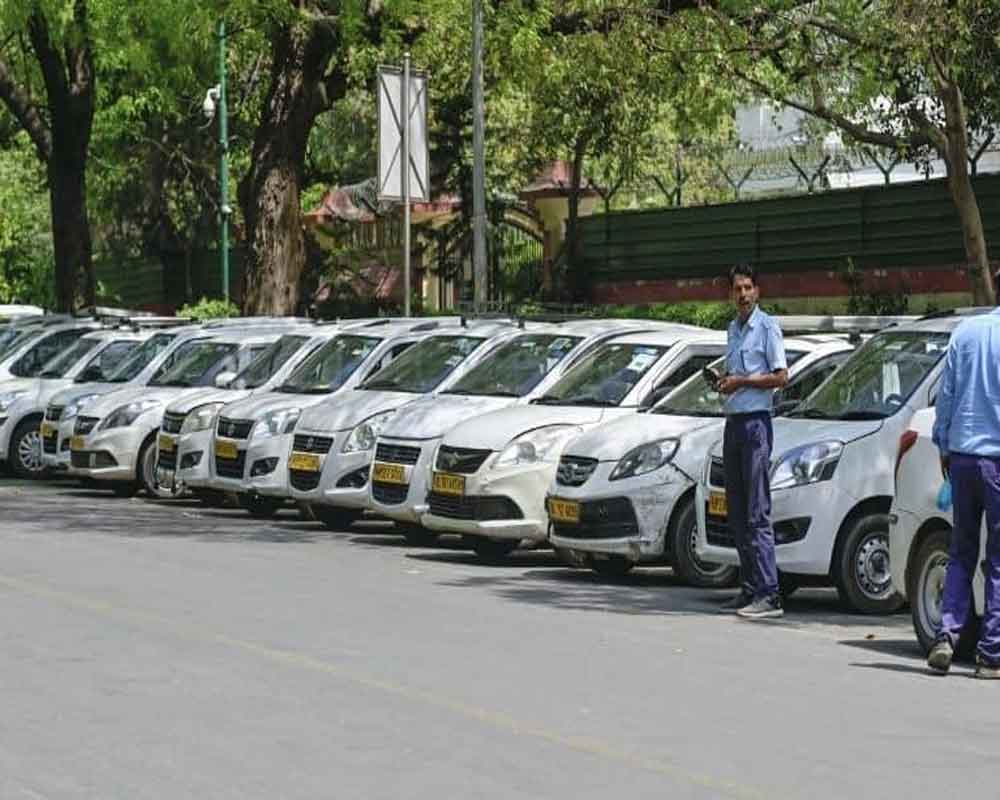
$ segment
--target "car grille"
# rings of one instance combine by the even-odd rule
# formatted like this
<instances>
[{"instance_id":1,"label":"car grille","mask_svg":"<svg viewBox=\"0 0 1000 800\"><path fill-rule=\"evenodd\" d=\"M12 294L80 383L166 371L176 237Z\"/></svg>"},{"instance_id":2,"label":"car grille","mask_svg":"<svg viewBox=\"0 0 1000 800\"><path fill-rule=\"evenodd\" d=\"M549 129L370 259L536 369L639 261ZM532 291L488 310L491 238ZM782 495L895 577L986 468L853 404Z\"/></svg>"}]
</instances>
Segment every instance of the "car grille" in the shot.
<instances>
[{"instance_id":1,"label":"car grille","mask_svg":"<svg viewBox=\"0 0 1000 800\"><path fill-rule=\"evenodd\" d=\"M502 520L523 519L523 513L513 500L504 496L452 496L433 492L428 494L430 513L443 517L464 520Z\"/></svg>"},{"instance_id":2,"label":"car grille","mask_svg":"<svg viewBox=\"0 0 1000 800\"><path fill-rule=\"evenodd\" d=\"M459 448L442 445L438 451L436 462L437 469L453 473L466 474L475 474L493 451L476 449Z\"/></svg>"},{"instance_id":3,"label":"car grille","mask_svg":"<svg viewBox=\"0 0 1000 800\"><path fill-rule=\"evenodd\" d=\"M50 405L46 410L45 419L48 421L58 421L60 420L65 409L65 406L54 406Z\"/></svg>"},{"instance_id":4,"label":"car grille","mask_svg":"<svg viewBox=\"0 0 1000 800\"><path fill-rule=\"evenodd\" d=\"M74 433L78 435L85 435L90 433L97 425L100 421L100 418L82 416L78 416L74 428Z\"/></svg>"},{"instance_id":5,"label":"car grille","mask_svg":"<svg viewBox=\"0 0 1000 800\"><path fill-rule=\"evenodd\" d=\"M216 457L215 461L216 473L220 477L232 479L242 480L244 476L246 457L246 451L239 451L237 459L225 459Z\"/></svg>"},{"instance_id":6,"label":"car grille","mask_svg":"<svg viewBox=\"0 0 1000 800\"><path fill-rule=\"evenodd\" d=\"M100 451L94 454L94 468L107 468L117 466L117 462L110 453L104 451ZM73 467L80 468L89 468L91 465L90 461L91 453L83 451L73 451L71 454L71 463Z\"/></svg>"},{"instance_id":7,"label":"car grille","mask_svg":"<svg viewBox=\"0 0 1000 800\"><path fill-rule=\"evenodd\" d=\"M161 425L161 430L166 433L173 434L180 434L185 417L185 415L175 414L169 412L164 414Z\"/></svg>"},{"instance_id":8,"label":"car grille","mask_svg":"<svg viewBox=\"0 0 1000 800\"><path fill-rule=\"evenodd\" d=\"M292 449L297 452L324 454L329 452L333 444L333 439L329 437L306 435L295 435Z\"/></svg>"},{"instance_id":9,"label":"car grille","mask_svg":"<svg viewBox=\"0 0 1000 800\"><path fill-rule=\"evenodd\" d=\"M321 477L321 473L313 471L305 471L289 469L289 480L292 487L299 491L314 491L319 485Z\"/></svg>"},{"instance_id":10,"label":"car grille","mask_svg":"<svg viewBox=\"0 0 1000 800\"><path fill-rule=\"evenodd\" d=\"M158 456L157 466L164 469L172 471L176 469L177 457L177 451L175 449L170 451L159 451Z\"/></svg>"},{"instance_id":11,"label":"car grille","mask_svg":"<svg viewBox=\"0 0 1000 800\"><path fill-rule=\"evenodd\" d=\"M709 473L709 484L716 487L723 487L726 485L725 476L725 471L723 459L715 456L711 458Z\"/></svg>"},{"instance_id":12,"label":"car grille","mask_svg":"<svg viewBox=\"0 0 1000 800\"><path fill-rule=\"evenodd\" d=\"M43 442L43 451L47 454L56 454L58 450L58 432L56 431L43 437L42 444Z\"/></svg>"},{"instance_id":13,"label":"car grille","mask_svg":"<svg viewBox=\"0 0 1000 800\"><path fill-rule=\"evenodd\" d=\"M389 484L372 482L372 495L375 500L386 505L397 505L403 503L406 499L409 489L408 485Z\"/></svg>"},{"instance_id":14,"label":"car grille","mask_svg":"<svg viewBox=\"0 0 1000 800\"><path fill-rule=\"evenodd\" d=\"M415 447L378 443L376 450L376 460L399 464L410 465L416 464L419 458L420 452L420 447Z\"/></svg>"},{"instance_id":15,"label":"car grille","mask_svg":"<svg viewBox=\"0 0 1000 800\"><path fill-rule=\"evenodd\" d=\"M596 459L563 455L558 466L556 480L558 484L568 486L581 486L587 481L597 467L598 463Z\"/></svg>"},{"instance_id":16,"label":"car grille","mask_svg":"<svg viewBox=\"0 0 1000 800\"><path fill-rule=\"evenodd\" d=\"M217 424L217 429L218 435L229 438L241 440L247 439L254 424L254 420L235 420L223 417L220 417Z\"/></svg>"},{"instance_id":17,"label":"car grille","mask_svg":"<svg viewBox=\"0 0 1000 800\"><path fill-rule=\"evenodd\" d=\"M562 537L580 539L608 539L633 537L639 534L637 521L631 501L627 498L619 497L581 503L579 524L553 523L556 534Z\"/></svg>"}]
</instances>

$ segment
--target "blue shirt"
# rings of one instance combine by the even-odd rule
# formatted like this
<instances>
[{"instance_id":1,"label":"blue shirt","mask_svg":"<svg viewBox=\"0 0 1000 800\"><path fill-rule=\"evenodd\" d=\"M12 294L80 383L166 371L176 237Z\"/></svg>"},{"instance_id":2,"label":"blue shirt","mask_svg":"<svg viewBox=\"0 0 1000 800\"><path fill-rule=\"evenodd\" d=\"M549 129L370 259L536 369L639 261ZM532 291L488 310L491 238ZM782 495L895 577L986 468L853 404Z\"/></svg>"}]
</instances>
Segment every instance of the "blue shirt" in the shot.
<instances>
[{"instance_id":1,"label":"blue shirt","mask_svg":"<svg viewBox=\"0 0 1000 800\"><path fill-rule=\"evenodd\" d=\"M738 317L731 322L728 328L727 363L727 374L741 376L769 374L787 368L782 332L777 322L756 305L746 323L742 323ZM724 408L725 414L741 414L772 411L773 390L743 387L726 398Z\"/></svg>"},{"instance_id":2,"label":"blue shirt","mask_svg":"<svg viewBox=\"0 0 1000 800\"><path fill-rule=\"evenodd\" d=\"M961 323L952 334L946 356L941 384L936 401L936 416L933 432L933 440L941 452L994 457L1000 456L1000 309L991 313L971 318Z\"/></svg>"}]
</instances>

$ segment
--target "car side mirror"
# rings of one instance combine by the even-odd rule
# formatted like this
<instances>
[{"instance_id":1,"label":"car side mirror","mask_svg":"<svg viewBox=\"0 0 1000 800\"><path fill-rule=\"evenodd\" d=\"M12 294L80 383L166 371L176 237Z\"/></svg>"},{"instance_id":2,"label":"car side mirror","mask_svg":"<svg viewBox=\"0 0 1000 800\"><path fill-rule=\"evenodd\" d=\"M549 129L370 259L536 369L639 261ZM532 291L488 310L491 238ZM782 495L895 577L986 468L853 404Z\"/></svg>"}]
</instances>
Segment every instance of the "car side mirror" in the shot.
<instances>
[{"instance_id":1,"label":"car side mirror","mask_svg":"<svg viewBox=\"0 0 1000 800\"><path fill-rule=\"evenodd\" d=\"M647 411L655 405L668 394L673 387L668 385L664 385L654 389L647 396L639 406L637 410L641 412Z\"/></svg>"},{"instance_id":2,"label":"car side mirror","mask_svg":"<svg viewBox=\"0 0 1000 800\"><path fill-rule=\"evenodd\" d=\"M229 388L233 381L236 377L236 373L229 371L223 372L217 375L214 382L216 388L224 389Z\"/></svg>"}]
</instances>

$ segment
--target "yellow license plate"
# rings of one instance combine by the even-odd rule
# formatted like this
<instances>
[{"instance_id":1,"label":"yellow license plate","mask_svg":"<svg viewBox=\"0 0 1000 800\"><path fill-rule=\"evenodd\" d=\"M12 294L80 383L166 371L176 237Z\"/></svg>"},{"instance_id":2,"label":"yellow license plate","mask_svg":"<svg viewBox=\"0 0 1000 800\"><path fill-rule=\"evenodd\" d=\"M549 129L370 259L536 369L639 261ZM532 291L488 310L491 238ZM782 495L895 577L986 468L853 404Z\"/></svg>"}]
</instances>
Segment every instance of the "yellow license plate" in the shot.
<instances>
[{"instance_id":1,"label":"yellow license plate","mask_svg":"<svg viewBox=\"0 0 1000 800\"><path fill-rule=\"evenodd\" d=\"M48 438L54 436L57 432L57 427L49 423L42 423L40 430L40 435L44 438Z\"/></svg>"},{"instance_id":2,"label":"yellow license plate","mask_svg":"<svg viewBox=\"0 0 1000 800\"><path fill-rule=\"evenodd\" d=\"M405 478L405 471L402 465L375 462L373 469L373 481L403 485L407 485Z\"/></svg>"},{"instance_id":3,"label":"yellow license plate","mask_svg":"<svg viewBox=\"0 0 1000 800\"><path fill-rule=\"evenodd\" d=\"M235 443L226 441L216 441L215 448L215 452L217 457L230 460L234 460L238 458L239 452L237 445Z\"/></svg>"},{"instance_id":4,"label":"yellow license plate","mask_svg":"<svg viewBox=\"0 0 1000 800\"><path fill-rule=\"evenodd\" d=\"M438 472L434 472L432 479L432 491L442 494L461 496L465 494L465 480L464 476Z\"/></svg>"},{"instance_id":5,"label":"yellow license plate","mask_svg":"<svg viewBox=\"0 0 1000 800\"><path fill-rule=\"evenodd\" d=\"M577 524L580 522L580 504L575 501L560 500L553 498L548 498L548 505L549 515L553 521L558 522Z\"/></svg>"},{"instance_id":6,"label":"yellow license plate","mask_svg":"<svg viewBox=\"0 0 1000 800\"><path fill-rule=\"evenodd\" d=\"M85 436L73 436L70 441L70 449L73 451L83 451L85 448Z\"/></svg>"},{"instance_id":7,"label":"yellow license plate","mask_svg":"<svg viewBox=\"0 0 1000 800\"><path fill-rule=\"evenodd\" d=\"M169 436L161 434L158 438L158 449L163 452L172 452L175 448L175 442L173 438Z\"/></svg>"},{"instance_id":8,"label":"yellow license plate","mask_svg":"<svg viewBox=\"0 0 1000 800\"><path fill-rule=\"evenodd\" d=\"M723 517L727 516L728 512L727 499L725 493L719 492L711 492L709 496L709 501L708 510L710 515Z\"/></svg>"},{"instance_id":9,"label":"yellow license plate","mask_svg":"<svg viewBox=\"0 0 1000 800\"><path fill-rule=\"evenodd\" d=\"M288 463L289 469L310 472L316 472L320 471L320 460L318 454L292 452Z\"/></svg>"}]
</instances>

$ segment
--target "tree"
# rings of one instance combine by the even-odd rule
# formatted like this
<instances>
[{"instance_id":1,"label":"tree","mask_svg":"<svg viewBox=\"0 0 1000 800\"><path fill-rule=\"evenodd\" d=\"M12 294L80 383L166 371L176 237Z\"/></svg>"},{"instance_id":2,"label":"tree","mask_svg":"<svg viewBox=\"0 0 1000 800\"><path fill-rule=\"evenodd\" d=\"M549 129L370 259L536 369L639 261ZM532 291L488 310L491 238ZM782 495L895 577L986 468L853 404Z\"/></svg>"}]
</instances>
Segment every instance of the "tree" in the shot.
<instances>
[{"instance_id":1,"label":"tree","mask_svg":"<svg viewBox=\"0 0 1000 800\"><path fill-rule=\"evenodd\" d=\"M728 3L704 4L700 14L678 19L689 35L686 43L701 42L687 54L697 60L699 73L732 76L761 95L800 110L836 128L856 143L883 148L909 159L921 159L934 152L947 164L949 190L961 224L968 268L976 304L993 304L994 289L981 216L970 174L970 138L991 136L998 119L997 71L1000 66L1000 46L995 35L1000 23L1000 7L991 0L896 0L890 3L853 0L818 0L808 3L785 0L732 0Z\"/></svg>"}]
</instances>

